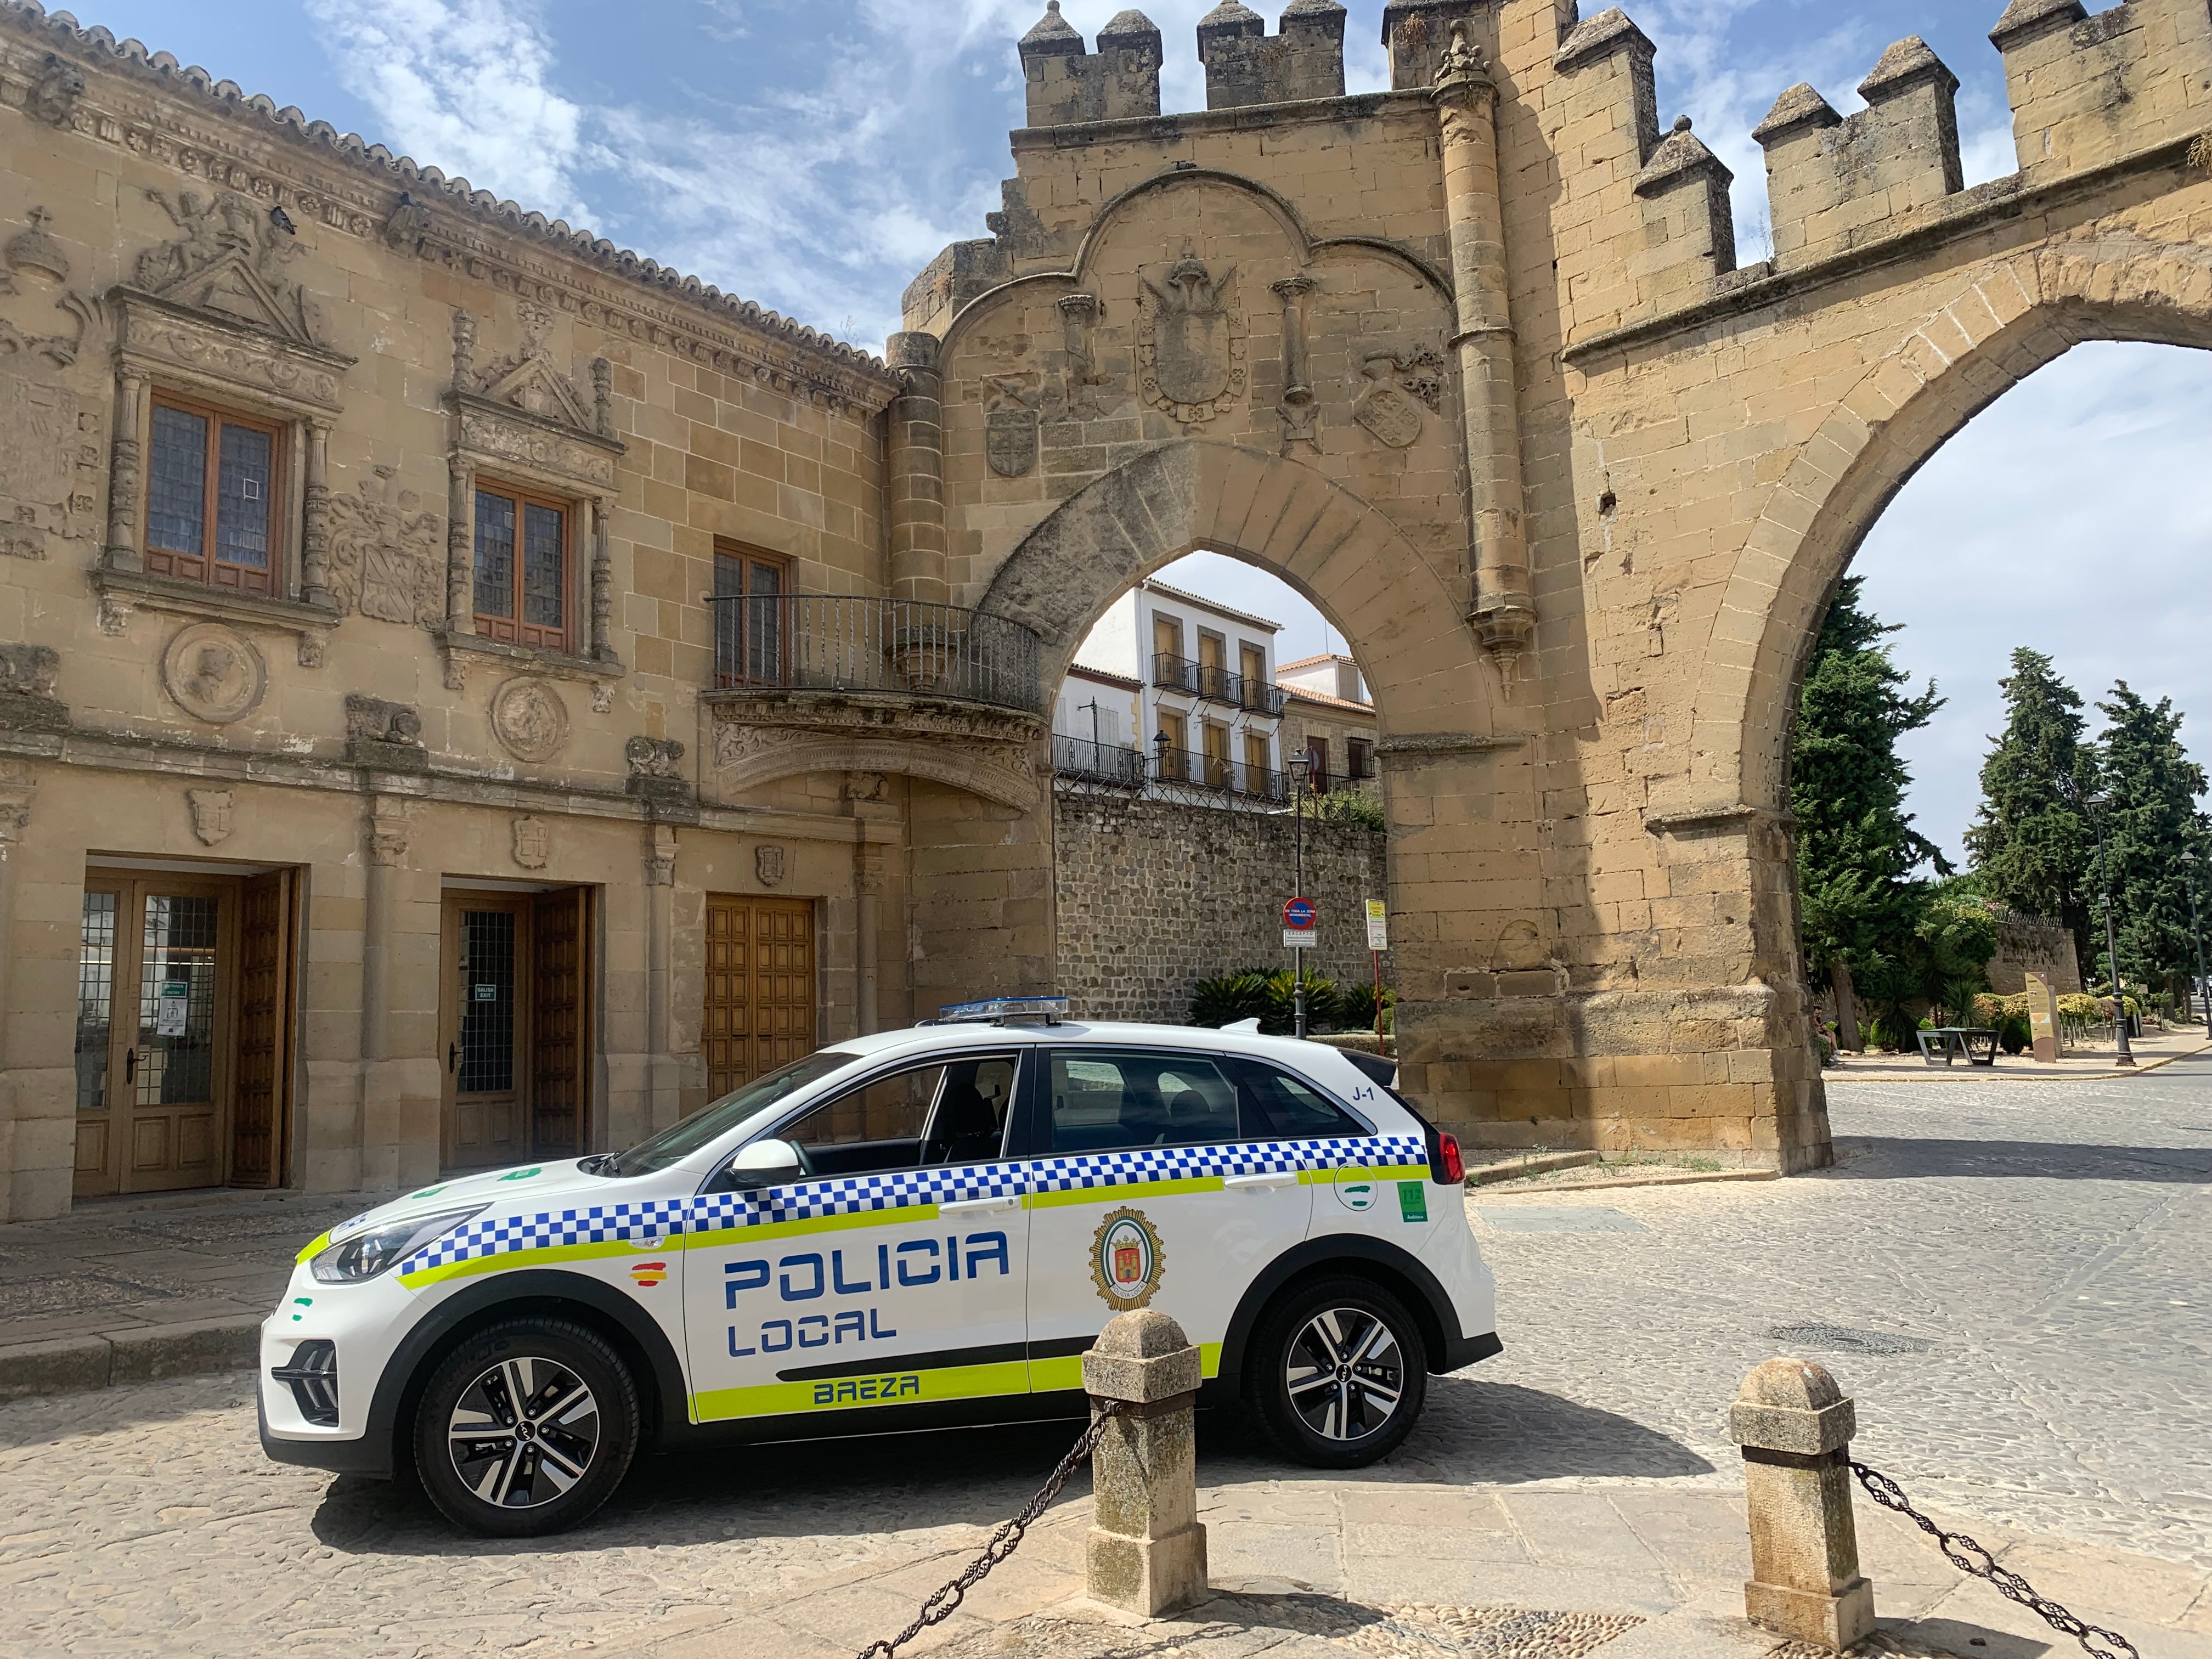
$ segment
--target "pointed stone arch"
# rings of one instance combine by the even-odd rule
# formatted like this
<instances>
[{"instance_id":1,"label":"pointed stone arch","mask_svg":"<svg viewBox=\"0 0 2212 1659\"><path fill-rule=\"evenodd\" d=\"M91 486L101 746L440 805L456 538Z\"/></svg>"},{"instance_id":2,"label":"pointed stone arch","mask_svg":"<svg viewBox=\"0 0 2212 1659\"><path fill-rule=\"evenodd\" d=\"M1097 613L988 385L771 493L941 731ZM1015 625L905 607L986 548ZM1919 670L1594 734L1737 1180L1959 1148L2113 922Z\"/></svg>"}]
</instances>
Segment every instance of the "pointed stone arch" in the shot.
<instances>
[{"instance_id":1,"label":"pointed stone arch","mask_svg":"<svg viewBox=\"0 0 2212 1659\"><path fill-rule=\"evenodd\" d=\"M1944 305L1924 314L1833 409L1779 482L1735 562L1705 657L1695 714L1692 774L1715 807L1786 811L1793 714L1808 651L1835 591L1864 538L1905 483L1976 415L2038 369L2087 340L2130 341L2212 349L2212 246L2160 242L2112 231L2001 258L1972 274Z\"/></svg>"}]
</instances>

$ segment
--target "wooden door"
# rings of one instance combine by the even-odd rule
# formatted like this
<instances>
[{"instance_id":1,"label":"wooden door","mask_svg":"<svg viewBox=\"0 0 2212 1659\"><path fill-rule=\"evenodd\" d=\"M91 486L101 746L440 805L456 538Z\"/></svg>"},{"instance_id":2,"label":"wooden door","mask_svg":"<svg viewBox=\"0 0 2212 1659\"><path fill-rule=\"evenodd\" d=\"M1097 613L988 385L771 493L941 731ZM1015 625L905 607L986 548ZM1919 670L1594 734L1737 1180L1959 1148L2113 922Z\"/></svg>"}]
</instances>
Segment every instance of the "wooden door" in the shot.
<instances>
[{"instance_id":1,"label":"wooden door","mask_svg":"<svg viewBox=\"0 0 2212 1659\"><path fill-rule=\"evenodd\" d=\"M289 970L294 916L293 872L281 870L246 882L241 892L237 1085L232 1119L230 1185L264 1188L282 1185L291 1062L290 1036L294 1021L293 977Z\"/></svg>"},{"instance_id":2,"label":"wooden door","mask_svg":"<svg viewBox=\"0 0 2212 1659\"><path fill-rule=\"evenodd\" d=\"M532 1158L574 1158L583 1151L588 1133L586 1109L590 1018L588 890L579 888L541 895L534 902L531 921L531 1071L529 1081Z\"/></svg>"},{"instance_id":3,"label":"wooden door","mask_svg":"<svg viewBox=\"0 0 2212 1659\"><path fill-rule=\"evenodd\" d=\"M755 1078L811 1052L817 1046L813 902L708 895L706 921L707 981L702 1042L709 1072L708 1098L717 1099Z\"/></svg>"},{"instance_id":4,"label":"wooden door","mask_svg":"<svg viewBox=\"0 0 2212 1659\"><path fill-rule=\"evenodd\" d=\"M220 1185L226 1179L228 1126L236 1078L238 882L166 876L88 881L81 913L80 1000L76 1041L77 1137L74 1191L80 1197Z\"/></svg>"},{"instance_id":5,"label":"wooden door","mask_svg":"<svg viewBox=\"0 0 2212 1659\"><path fill-rule=\"evenodd\" d=\"M442 1162L447 1170L485 1168L520 1162L530 1157L526 1060L530 1036L529 1009L525 996L533 901L526 896L458 893L445 899L441 945L443 990L441 1009L446 1061Z\"/></svg>"}]
</instances>

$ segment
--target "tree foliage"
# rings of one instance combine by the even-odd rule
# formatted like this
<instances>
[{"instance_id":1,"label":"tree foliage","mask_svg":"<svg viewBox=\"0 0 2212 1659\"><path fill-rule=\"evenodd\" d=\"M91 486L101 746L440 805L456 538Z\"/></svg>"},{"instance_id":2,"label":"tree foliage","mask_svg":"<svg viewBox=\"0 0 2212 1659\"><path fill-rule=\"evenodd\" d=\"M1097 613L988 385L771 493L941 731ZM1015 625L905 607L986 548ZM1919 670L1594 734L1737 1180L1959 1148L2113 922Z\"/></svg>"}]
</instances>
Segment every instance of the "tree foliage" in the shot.
<instances>
[{"instance_id":1,"label":"tree foliage","mask_svg":"<svg viewBox=\"0 0 2212 1659\"><path fill-rule=\"evenodd\" d=\"M2022 647L2013 653L2011 676L2000 683L2008 712L2004 734L1996 739L1980 773L1983 800L1966 840L1976 874L1988 896L2023 914L2058 918L2074 933L2077 953L2087 962L2091 951L2090 884L2096 837L2085 805L2096 787L2097 759L2087 741L2081 697L2055 673L2051 658Z\"/></svg>"},{"instance_id":2,"label":"tree foliage","mask_svg":"<svg viewBox=\"0 0 2212 1659\"><path fill-rule=\"evenodd\" d=\"M2111 700L2096 705L2109 722L2100 738L2107 855L2106 872L2118 934L2122 972L2128 981L2180 992L2195 970L2195 943L2191 902L2191 884L2200 880L2198 860L2212 852L2212 834L2197 804L2209 787L2204 769L2190 758L2179 737L2184 719L2167 697L2151 706L2123 681L2115 684ZM2101 920L2096 941L2101 957Z\"/></svg>"},{"instance_id":3,"label":"tree foliage","mask_svg":"<svg viewBox=\"0 0 2212 1659\"><path fill-rule=\"evenodd\" d=\"M1884 640L1897 630L1862 608L1860 578L1843 581L1821 629L1805 678L1793 748L1792 805L1796 817L1802 940L1808 964L1817 975L1836 977L1840 968L1893 1030L1898 1004L1928 993L1933 945L1923 931L1930 890L1912 876L1924 864L1947 877L1951 870L1937 847L1915 830L1903 804L1911 777L1896 747L1903 735L1926 726L1943 703L1932 681L1924 694L1911 695L1910 677L1893 662Z\"/></svg>"}]
</instances>

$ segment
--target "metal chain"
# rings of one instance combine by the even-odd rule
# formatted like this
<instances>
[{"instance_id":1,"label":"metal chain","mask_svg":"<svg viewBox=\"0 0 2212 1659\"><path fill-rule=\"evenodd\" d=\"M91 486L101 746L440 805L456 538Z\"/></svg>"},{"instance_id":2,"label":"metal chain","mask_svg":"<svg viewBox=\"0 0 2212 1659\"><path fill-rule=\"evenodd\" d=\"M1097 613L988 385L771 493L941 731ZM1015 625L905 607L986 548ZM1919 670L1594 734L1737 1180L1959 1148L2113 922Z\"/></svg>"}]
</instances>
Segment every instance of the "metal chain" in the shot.
<instances>
[{"instance_id":1,"label":"metal chain","mask_svg":"<svg viewBox=\"0 0 2212 1659\"><path fill-rule=\"evenodd\" d=\"M2008 1599L2031 1610L2055 1629L2075 1638L2094 1659L2141 1659L2138 1651L2128 1639L2112 1631L2085 1622L2063 1607L2037 1594L2023 1578L1996 1564L1990 1551L1966 1534L1946 1532L1913 1507L1893 1480L1857 1462L1848 1466L1875 1503L1908 1518L1936 1540L1943 1553L1960 1571L1988 1581Z\"/></svg>"},{"instance_id":2,"label":"metal chain","mask_svg":"<svg viewBox=\"0 0 2212 1659\"><path fill-rule=\"evenodd\" d=\"M916 1620L894 1638L876 1641L862 1651L857 1659L893 1659L897 1650L924 1631L950 1618L960 1607L967 1592L1017 1551L1029 1527L1052 1504L1078 1468L1089 1459L1108 1423L1121 1409L1121 1401L1103 1401L1097 1404L1097 1415L1053 1473L1044 1486L1015 1516L999 1527L979 1555L959 1575L927 1598Z\"/></svg>"}]
</instances>

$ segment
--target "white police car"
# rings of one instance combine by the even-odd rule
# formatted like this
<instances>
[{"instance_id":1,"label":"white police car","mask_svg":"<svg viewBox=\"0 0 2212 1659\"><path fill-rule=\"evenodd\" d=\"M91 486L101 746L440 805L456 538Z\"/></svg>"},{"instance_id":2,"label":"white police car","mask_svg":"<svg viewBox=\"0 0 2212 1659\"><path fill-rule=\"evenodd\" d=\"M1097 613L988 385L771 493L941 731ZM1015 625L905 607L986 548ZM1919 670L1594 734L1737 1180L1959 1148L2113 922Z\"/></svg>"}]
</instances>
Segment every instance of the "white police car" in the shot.
<instances>
[{"instance_id":1,"label":"white police car","mask_svg":"<svg viewBox=\"0 0 2212 1659\"><path fill-rule=\"evenodd\" d=\"M412 1467L447 1516L479 1533L537 1535L574 1524L606 1500L640 1451L1081 1413L1080 1356L1109 1316L1149 1305L1172 1314L1202 1350L1208 1400L1241 1399L1282 1452L1319 1468L1357 1468L1386 1455L1413 1429L1426 1378L1495 1353L1492 1283L1464 1218L1459 1150L1374 1075L1384 1063L1251 1031L1065 1022L1049 1003L976 1005L963 1018L843 1042L769 1074L626 1152L475 1176L430 1187L350 1221L307 1247L261 1340L261 1442L276 1461L378 1476Z\"/></svg>"}]
</instances>

